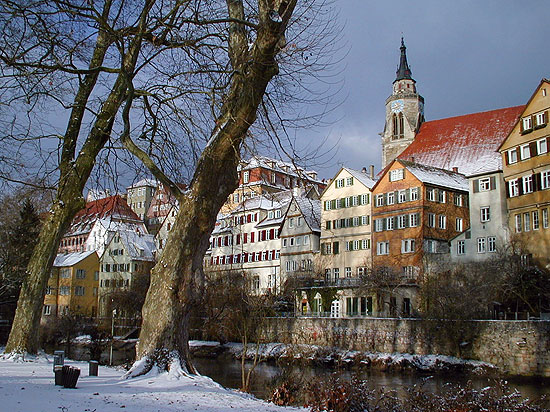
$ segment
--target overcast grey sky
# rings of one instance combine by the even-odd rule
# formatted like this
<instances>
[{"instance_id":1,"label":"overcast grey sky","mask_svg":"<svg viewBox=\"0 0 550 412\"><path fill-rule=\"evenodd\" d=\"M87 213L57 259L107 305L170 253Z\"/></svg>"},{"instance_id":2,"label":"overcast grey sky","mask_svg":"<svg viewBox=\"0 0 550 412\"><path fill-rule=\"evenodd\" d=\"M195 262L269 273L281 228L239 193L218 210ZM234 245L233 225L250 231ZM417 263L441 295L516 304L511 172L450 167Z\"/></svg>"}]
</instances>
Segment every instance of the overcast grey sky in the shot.
<instances>
[{"instance_id":1,"label":"overcast grey sky","mask_svg":"<svg viewBox=\"0 0 550 412\"><path fill-rule=\"evenodd\" d=\"M332 117L338 120L329 127L319 129L313 138L320 139L329 136L330 141L340 140L338 153L327 167L317 167L322 177L332 177L341 164L357 169L372 164L379 170L381 161L381 149L379 133L384 129L385 100L390 94L399 58L400 38L403 32L407 49L407 57L419 92L425 99L425 114L427 121L476 112L525 104L543 77L550 77L550 1L546 0L479 0L475 1L463 0L450 1L440 0L419 1L395 0L391 1L337 0L334 5L339 11L339 19L346 25L342 36L350 50L345 59L343 96L348 96Z\"/></svg>"}]
</instances>

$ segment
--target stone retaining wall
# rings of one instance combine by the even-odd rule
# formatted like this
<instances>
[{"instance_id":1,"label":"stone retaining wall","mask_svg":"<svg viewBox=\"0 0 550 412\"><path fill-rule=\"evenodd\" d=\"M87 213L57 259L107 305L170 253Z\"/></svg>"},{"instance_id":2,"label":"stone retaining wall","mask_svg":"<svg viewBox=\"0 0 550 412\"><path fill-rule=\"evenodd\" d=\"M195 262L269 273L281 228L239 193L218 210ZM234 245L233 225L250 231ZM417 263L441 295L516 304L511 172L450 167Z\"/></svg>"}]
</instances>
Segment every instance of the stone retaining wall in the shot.
<instances>
[{"instance_id":1,"label":"stone retaining wall","mask_svg":"<svg viewBox=\"0 0 550 412\"><path fill-rule=\"evenodd\" d=\"M487 362L499 368L502 372L515 375L538 376L550 377L550 321L439 321L411 319L338 318L269 318L265 338L272 342L333 346L346 349L370 352L405 353L424 355L431 354L447 355Z\"/></svg>"}]
</instances>

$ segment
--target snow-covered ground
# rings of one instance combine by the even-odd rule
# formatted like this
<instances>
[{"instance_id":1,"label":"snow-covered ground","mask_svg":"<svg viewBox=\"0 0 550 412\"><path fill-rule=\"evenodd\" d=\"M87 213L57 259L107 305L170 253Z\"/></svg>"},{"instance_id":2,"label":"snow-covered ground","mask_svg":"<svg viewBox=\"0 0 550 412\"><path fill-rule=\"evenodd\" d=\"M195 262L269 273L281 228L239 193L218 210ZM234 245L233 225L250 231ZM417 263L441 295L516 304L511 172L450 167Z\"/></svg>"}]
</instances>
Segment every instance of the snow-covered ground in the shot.
<instances>
[{"instance_id":1,"label":"snow-covered ground","mask_svg":"<svg viewBox=\"0 0 550 412\"><path fill-rule=\"evenodd\" d=\"M121 410L145 412L216 411L297 411L301 409L278 407L237 391L225 389L207 377L200 376L184 377L176 379L165 373L161 374L151 372L144 376L127 380L122 378L125 371L107 367L99 366L99 377L88 376L88 363L66 360L64 364L78 367L82 370L76 389L68 389L54 385L53 358L47 355L41 355L24 361L2 358L0 354L0 410L10 412L112 412Z\"/></svg>"}]
</instances>

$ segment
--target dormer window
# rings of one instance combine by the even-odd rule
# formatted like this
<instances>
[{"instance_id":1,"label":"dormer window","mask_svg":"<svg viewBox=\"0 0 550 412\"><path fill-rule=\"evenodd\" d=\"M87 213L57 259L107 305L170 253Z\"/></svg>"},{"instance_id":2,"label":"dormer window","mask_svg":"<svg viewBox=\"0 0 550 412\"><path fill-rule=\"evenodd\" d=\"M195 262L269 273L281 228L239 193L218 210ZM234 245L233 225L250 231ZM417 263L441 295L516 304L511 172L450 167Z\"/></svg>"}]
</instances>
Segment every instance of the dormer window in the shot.
<instances>
[{"instance_id":1,"label":"dormer window","mask_svg":"<svg viewBox=\"0 0 550 412\"><path fill-rule=\"evenodd\" d=\"M547 112L541 112L536 114L535 115L535 128L540 128L544 127L547 123Z\"/></svg>"},{"instance_id":2,"label":"dormer window","mask_svg":"<svg viewBox=\"0 0 550 412\"><path fill-rule=\"evenodd\" d=\"M532 117L530 116L525 116L527 117L523 117L521 121L522 131L520 132L524 133L527 133L532 131L533 126L532 121Z\"/></svg>"}]
</instances>

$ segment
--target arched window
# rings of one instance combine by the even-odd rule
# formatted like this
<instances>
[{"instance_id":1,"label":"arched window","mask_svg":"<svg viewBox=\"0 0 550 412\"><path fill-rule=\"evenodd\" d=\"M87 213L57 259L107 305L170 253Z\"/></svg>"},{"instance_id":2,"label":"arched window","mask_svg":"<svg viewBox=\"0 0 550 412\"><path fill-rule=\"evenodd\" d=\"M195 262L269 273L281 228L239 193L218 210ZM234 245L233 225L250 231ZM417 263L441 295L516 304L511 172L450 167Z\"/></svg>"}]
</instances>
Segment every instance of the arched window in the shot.
<instances>
[{"instance_id":1,"label":"arched window","mask_svg":"<svg viewBox=\"0 0 550 412\"><path fill-rule=\"evenodd\" d=\"M398 131L399 129L399 138L403 138L404 136L404 119L403 114L401 111L398 116L398 120L399 126Z\"/></svg>"},{"instance_id":2,"label":"arched window","mask_svg":"<svg viewBox=\"0 0 550 412\"><path fill-rule=\"evenodd\" d=\"M398 114L394 113L392 116L392 138L395 139L399 139L404 137L404 117L402 112L398 113Z\"/></svg>"},{"instance_id":3,"label":"arched window","mask_svg":"<svg viewBox=\"0 0 550 412\"><path fill-rule=\"evenodd\" d=\"M392 137L393 139L397 139L399 135L399 126L397 114L394 113L392 116Z\"/></svg>"}]
</instances>

